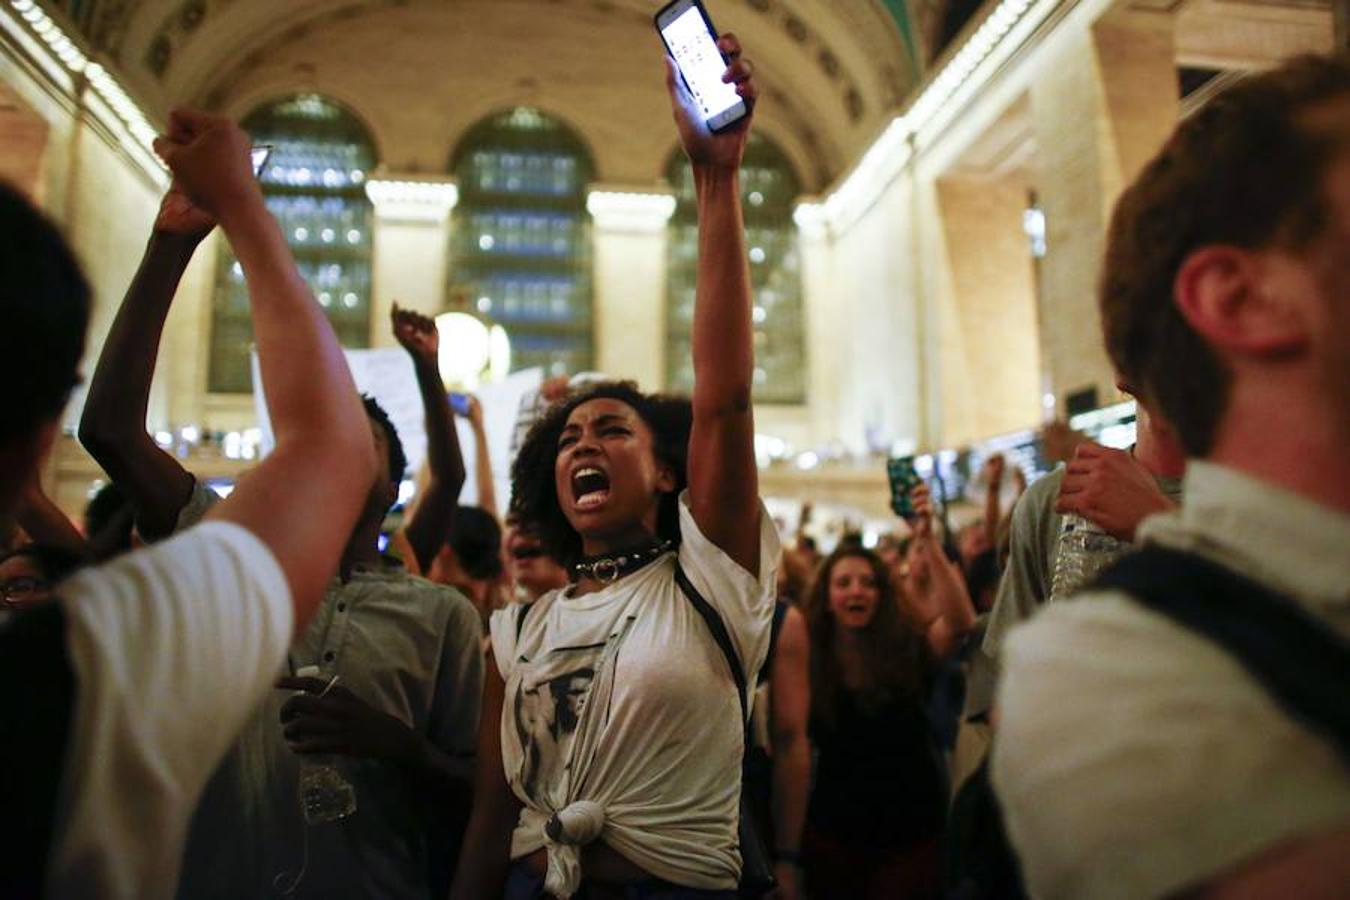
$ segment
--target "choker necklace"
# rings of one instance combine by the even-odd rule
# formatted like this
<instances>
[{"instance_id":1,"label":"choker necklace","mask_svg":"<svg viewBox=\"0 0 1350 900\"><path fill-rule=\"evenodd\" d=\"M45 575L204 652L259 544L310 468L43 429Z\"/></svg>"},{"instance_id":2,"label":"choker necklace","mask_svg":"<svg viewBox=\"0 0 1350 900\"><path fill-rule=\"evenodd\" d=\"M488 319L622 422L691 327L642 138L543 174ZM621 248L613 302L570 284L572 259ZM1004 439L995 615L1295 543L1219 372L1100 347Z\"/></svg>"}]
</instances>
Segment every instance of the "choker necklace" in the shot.
<instances>
[{"instance_id":1,"label":"choker necklace","mask_svg":"<svg viewBox=\"0 0 1350 900\"><path fill-rule=\"evenodd\" d=\"M674 547L674 542L670 540L654 542L647 546L611 554L603 554L584 558L570 567L570 573L575 581L585 577L590 577L605 584L611 584L619 578L638 570Z\"/></svg>"}]
</instances>

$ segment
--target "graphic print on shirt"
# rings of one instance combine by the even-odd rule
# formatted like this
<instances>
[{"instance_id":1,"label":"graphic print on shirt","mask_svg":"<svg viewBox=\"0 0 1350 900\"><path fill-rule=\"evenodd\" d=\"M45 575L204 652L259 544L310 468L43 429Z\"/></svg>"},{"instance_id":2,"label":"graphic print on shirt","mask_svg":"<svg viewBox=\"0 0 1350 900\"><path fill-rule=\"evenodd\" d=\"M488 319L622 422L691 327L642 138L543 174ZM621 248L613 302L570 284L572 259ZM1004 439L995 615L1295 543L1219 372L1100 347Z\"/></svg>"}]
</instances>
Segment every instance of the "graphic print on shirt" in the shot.
<instances>
[{"instance_id":1,"label":"graphic print on shirt","mask_svg":"<svg viewBox=\"0 0 1350 900\"><path fill-rule=\"evenodd\" d=\"M560 785L563 762L571 745L589 694L599 658L606 645L602 643L589 646L556 650L522 682L514 702L514 722L524 755L521 772L521 782L526 794L543 801L546 787ZM549 796L550 805L556 806L560 801Z\"/></svg>"}]
</instances>

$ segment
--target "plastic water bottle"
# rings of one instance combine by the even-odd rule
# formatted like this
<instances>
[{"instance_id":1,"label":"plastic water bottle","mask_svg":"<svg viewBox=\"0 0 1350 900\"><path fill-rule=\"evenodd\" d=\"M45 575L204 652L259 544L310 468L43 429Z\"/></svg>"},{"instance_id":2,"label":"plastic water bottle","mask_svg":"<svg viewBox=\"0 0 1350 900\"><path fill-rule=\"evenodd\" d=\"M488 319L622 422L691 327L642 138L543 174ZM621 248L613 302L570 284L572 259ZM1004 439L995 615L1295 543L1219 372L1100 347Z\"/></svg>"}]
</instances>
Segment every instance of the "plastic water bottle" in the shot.
<instances>
[{"instance_id":1,"label":"plastic water bottle","mask_svg":"<svg viewBox=\"0 0 1350 900\"><path fill-rule=\"evenodd\" d=\"M1051 601L1060 601L1089 584L1098 573L1129 550L1131 545L1114 537L1086 518L1072 514L1064 516L1057 547L1057 554L1051 582Z\"/></svg>"},{"instance_id":2,"label":"plastic water bottle","mask_svg":"<svg viewBox=\"0 0 1350 900\"><path fill-rule=\"evenodd\" d=\"M299 792L302 809L307 823L312 825L329 823L343 819L353 814L356 809L356 798L354 789L339 767L337 758L332 755L310 755L300 756ZM299 677L321 677L319 666L306 666L296 671Z\"/></svg>"}]
</instances>

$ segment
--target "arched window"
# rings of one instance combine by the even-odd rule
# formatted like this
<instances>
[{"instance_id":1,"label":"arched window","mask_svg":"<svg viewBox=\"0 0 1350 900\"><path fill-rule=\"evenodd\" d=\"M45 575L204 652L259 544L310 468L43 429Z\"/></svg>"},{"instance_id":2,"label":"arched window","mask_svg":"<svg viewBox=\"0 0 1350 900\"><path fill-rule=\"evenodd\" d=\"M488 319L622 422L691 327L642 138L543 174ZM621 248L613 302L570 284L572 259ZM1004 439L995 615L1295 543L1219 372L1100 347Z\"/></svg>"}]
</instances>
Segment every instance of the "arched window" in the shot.
<instances>
[{"instance_id":1,"label":"arched window","mask_svg":"<svg viewBox=\"0 0 1350 900\"><path fill-rule=\"evenodd\" d=\"M450 167L458 182L461 197L453 213L448 273L448 306L469 297L478 311L506 329L511 341L513 370L542 365L548 375L582 372L593 366L590 216L586 210L586 192L594 168L583 142L564 124L531 108L521 107L488 117L470 129L452 154Z\"/></svg>"},{"instance_id":2,"label":"arched window","mask_svg":"<svg viewBox=\"0 0 1350 900\"><path fill-rule=\"evenodd\" d=\"M753 398L760 403L800 403L805 401L805 334L801 292L801 266L793 205L801 186L788 159L774 143L755 132L751 134L741 169L741 185L753 292L756 366ZM693 385L691 338L697 263L697 210L691 169L683 152L677 149L666 168L667 178L676 191L677 207L669 222L667 330L667 385L673 391L689 391Z\"/></svg>"},{"instance_id":3,"label":"arched window","mask_svg":"<svg viewBox=\"0 0 1350 900\"><path fill-rule=\"evenodd\" d=\"M257 144L270 144L274 148L260 177L267 205L280 224L303 276L332 323L343 347L369 347L371 332L371 254L372 206L364 191L365 178L376 163L375 147L365 127L354 115L328 99L314 95L300 95L266 105L247 116L242 123ZM251 391L250 350L252 335L247 290L240 265L226 246L221 256L214 299L209 383L211 392L235 393Z\"/></svg>"}]
</instances>

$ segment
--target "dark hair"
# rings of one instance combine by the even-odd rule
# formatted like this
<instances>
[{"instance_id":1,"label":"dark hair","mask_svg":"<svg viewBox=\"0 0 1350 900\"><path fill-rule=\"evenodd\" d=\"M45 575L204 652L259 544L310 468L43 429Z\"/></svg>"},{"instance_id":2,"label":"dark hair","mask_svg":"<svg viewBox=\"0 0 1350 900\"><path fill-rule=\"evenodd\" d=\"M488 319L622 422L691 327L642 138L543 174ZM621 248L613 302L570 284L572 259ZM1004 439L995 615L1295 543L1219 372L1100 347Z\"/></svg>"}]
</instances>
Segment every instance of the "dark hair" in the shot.
<instances>
[{"instance_id":1,"label":"dark hair","mask_svg":"<svg viewBox=\"0 0 1350 900\"><path fill-rule=\"evenodd\" d=\"M1248 77L1216 96L1180 126L1117 203L1110 226L1099 294L1100 309L1107 350L1118 372L1174 426L1188 454L1201 457L1209 452L1217 426L1226 408L1231 374L1211 348L1187 323L1173 299L1174 281L1187 256L1204 245L1225 244L1251 249L1276 245L1298 249L1322 232L1329 216L1322 186L1324 167L1335 149L1334 142L1298 121L1311 105L1350 93L1350 58L1304 56L1264 74Z\"/></svg>"},{"instance_id":2,"label":"dark hair","mask_svg":"<svg viewBox=\"0 0 1350 900\"><path fill-rule=\"evenodd\" d=\"M502 531L495 517L480 507L468 506L458 506L452 519L447 542L455 554L464 571L474 580L489 580L499 577L503 570L501 551Z\"/></svg>"},{"instance_id":3,"label":"dark hair","mask_svg":"<svg viewBox=\"0 0 1350 900\"><path fill-rule=\"evenodd\" d=\"M0 440L29 433L60 413L78 378L77 369L83 353L89 314L90 293L76 260L56 227L13 187L0 183L0 276L0 383L9 386L6 413L0 421Z\"/></svg>"},{"instance_id":4,"label":"dark hair","mask_svg":"<svg viewBox=\"0 0 1350 900\"><path fill-rule=\"evenodd\" d=\"M552 557L566 567L583 557L581 539L567 519L557 496L554 467L558 454L558 442L570 414L583 403L602 398L619 400L632 408L652 432L654 452L658 460L673 469L676 483L676 490L661 498L658 516L658 535L665 539L679 541L678 495L686 487L688 443L692 422L692 408L688 398L645 394L631 381L595 383L569 395L548 409L529 431L512 466L512 511L523 521L533 525L543 545Z\"/></svg>"},{"instance_id":5,"label":"dark hair","mask_svg":"<svg viewBox=\"0 0 1350 900\"><path fill-rule=\"evenodd\" d=\"M968 592L978 611L983 611L984 607L980 605L981 599L988 591L997 590L1000 579L999 553L997 548L990 548L974 556L964 574Z\"/></svg>"},{"instance_id":6,"label":"dark hair","mask_svg":"<svg viewBox=\"0 0 1350 900\"><path fill-rule=\"evenodd\" d=\"M839 698L845 689L834 640L837 625L829 603L830 581L835 566L844 559L855 558L866 561L871 569L878 593L877 609L871 621L863 630L862 650L870 683L860 698L863 705L875 709L896 698L920 701L924 690L924 667L922 642L900 620L894 585L884 563L877 554L860 546L846 545L836 549L820 565L807 598L805 613L811 642L811 702L813 715L833 724Z\"/></svg>"},{"instance_id":7,"label":"dark hair","mask_svg":"<svg viewBox=\"0 0 1350 900\"><path fill-rule=\"evenodd\" d=\"M65 578L86 564L88 560L80 555L67 549L39 543L30 543L0 554L0 564L15 558L28 558L40 569L48 583L53 584Z\"/></svg>"},{"instance_id":8,"label":"dark hair","mask_svg":"<svg viewBox=\"0 0 1350 900\"><path fill-rule=\"evenodd\" d=\"M374 397L363 394L362 399L368 417L381 427L386 434L389 460L389 478L396 487L403 480L408 464L404 448L392 420Z\"/></svg>"}]
</instances>

